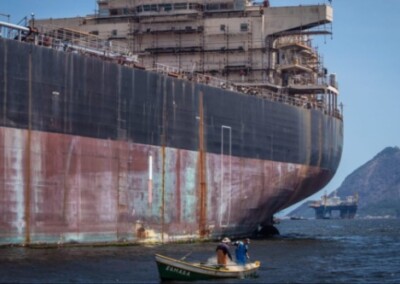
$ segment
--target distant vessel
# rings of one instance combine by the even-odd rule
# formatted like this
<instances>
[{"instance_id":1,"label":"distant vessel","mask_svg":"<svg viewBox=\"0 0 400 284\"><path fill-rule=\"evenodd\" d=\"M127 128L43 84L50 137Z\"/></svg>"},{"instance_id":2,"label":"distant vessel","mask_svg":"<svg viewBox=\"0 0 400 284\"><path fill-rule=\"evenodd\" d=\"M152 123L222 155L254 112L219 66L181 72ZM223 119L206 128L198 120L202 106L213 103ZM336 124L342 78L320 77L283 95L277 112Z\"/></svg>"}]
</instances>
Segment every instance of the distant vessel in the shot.
<instances>
[{"instance_id":1,"label":"distant vessel","mask_svg":"<svg viewBox=\"0 0 400 284\"><path fill-rule=\"evenodd\" d=\"M340 211L340 218L345 219L353 219L356 215L358 204L358 193L353 196L349 196L343 200L337 196L336 190L331 198L325 194L320 198L322 199L317 201L313 201L308 205L315 210L315 215L316 219L328 219L333 218L333 211Z\"/></svg>"},{"instance_id":2,"label":"distant vessel","mask_svg":"<svg viewBox=\"0 0 400 284\"><path fill-rule=\"evenodd\" d=\"M338 87L335 75L328 73L317 50L312 44L312 36L329 34L334 11L330 5L283 7L270 7L268 1L257 4L243 0L204 1L200 0L142 1L98 0L99 10L95 15L65 19L32 20L29 28L3 23L3 36L0 40L0 179L0 244L127 242L161 242L218 238L224 235L235 237L273 232L273 215L322 189L333 177L341 160L343 141L343 118L338 98Z\"/></svg>"}]
</instances>

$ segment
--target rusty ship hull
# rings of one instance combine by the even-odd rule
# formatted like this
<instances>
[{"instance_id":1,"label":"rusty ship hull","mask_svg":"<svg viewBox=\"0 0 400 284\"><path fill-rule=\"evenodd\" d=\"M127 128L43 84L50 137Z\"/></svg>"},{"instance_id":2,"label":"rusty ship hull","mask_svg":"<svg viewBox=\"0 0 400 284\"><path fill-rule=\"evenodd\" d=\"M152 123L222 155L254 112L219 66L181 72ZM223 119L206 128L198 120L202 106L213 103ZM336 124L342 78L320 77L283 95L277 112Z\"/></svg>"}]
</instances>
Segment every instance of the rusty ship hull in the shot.
<instances>
[{"instance_id":1,"label":"rusty ship hull","mask_svg":"<svg viewBox=\"0 0 400 284\"><path fill-rule=\"evenodd\" d=\"M12 244L171 241L217 237L228 234L233 237L253 234L261 227L271 225L273 214L315 193L328 183L336 171L341 157L343 140L343 120L314 109L307 109L175 78L144 70L130 68L113 63L10 40L0 39L0 101L1 109L0 146L2 151L0 165L0 245Z\"/></svg>"}]
</instances>

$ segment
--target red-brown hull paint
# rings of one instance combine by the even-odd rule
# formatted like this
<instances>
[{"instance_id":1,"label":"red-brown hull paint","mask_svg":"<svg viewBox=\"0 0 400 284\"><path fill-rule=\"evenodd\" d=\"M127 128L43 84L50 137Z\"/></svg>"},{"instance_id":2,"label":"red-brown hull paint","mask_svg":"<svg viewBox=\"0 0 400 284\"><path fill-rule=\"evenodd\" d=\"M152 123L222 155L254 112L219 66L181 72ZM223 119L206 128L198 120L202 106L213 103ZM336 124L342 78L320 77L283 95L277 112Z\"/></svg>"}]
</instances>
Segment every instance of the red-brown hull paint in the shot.
<instances>
[{"instance_id":1,"label":"red-brown hull paint","mask_svg":"<svg viewBox=\"0 0 400 284\"><path fill-rule=\"evenodd\" d=\"M316 167L226 156L205 153L203 166L199 167L200 156L198 152L166 148L164 156L162 147L138 144L132 142L105 140L59 134L0 127L0 147L2 152L0 160L0 244L70 243L165 241L173 241L204 237L215 237L227 232L238 235L250 234L259 225L269 222L273 214L319 190L331 179L333 173ZM206 198L206 202L200 202L199 193ZM202 168L205 172L205 178L198 173Z\"/></svg>"}]
</instances>

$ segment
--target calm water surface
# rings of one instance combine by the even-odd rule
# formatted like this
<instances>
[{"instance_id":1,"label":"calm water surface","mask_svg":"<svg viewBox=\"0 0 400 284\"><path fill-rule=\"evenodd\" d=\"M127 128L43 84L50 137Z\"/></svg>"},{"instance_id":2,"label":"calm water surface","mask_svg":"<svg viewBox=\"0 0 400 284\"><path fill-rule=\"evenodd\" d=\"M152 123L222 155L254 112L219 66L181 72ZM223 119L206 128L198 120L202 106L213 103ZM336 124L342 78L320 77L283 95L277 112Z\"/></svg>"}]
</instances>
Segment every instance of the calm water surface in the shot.
<instances>
[{"instance_id":1,"label":"calm water surface","mask_svg":"<svg viewBox=\"0 0 400 284\"><path fill-rule=\"evenodd\" d=\"M356 220L315 220L283 221L278 226L282 236L268 240L253 240L250 246L250 255L252 260L261 260L261 267L258 278L241 280L219 280L215 283L400 283L400 220ZM24 248L0 248L0 283L160 283L154 258L154 254L158 253L177 258L190 254L186 259L190 261L205 261L214 256L216 243L204 243L200 244L191 244L119 247L34 249Z\"/></svg>"}]
</instances>

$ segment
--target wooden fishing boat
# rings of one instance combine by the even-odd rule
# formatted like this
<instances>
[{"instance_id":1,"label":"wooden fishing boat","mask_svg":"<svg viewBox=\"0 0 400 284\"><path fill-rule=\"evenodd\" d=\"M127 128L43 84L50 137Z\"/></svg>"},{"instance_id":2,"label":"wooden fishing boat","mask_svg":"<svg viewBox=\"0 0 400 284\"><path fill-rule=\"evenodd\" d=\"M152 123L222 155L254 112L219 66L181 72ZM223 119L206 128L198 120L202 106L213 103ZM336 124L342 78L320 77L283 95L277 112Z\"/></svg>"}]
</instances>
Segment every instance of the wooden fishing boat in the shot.
<instances>
[{"instance_id":1,"label":"wooden fishing boat","mask_svg":"<svg viewBox=\"0 0 400 284\"><path fill-rule=\"evenodd\" d=\"M256 261L245 265L230 265L225 268L214 264L198 263L194 263L176 259L157 254L156 253L155 258L160 276L161 280L182 280L186 281L191 280L203 280L223 278L244 278L255 277L260 266L260 262Z\"/></svg>"}]
</instances>

